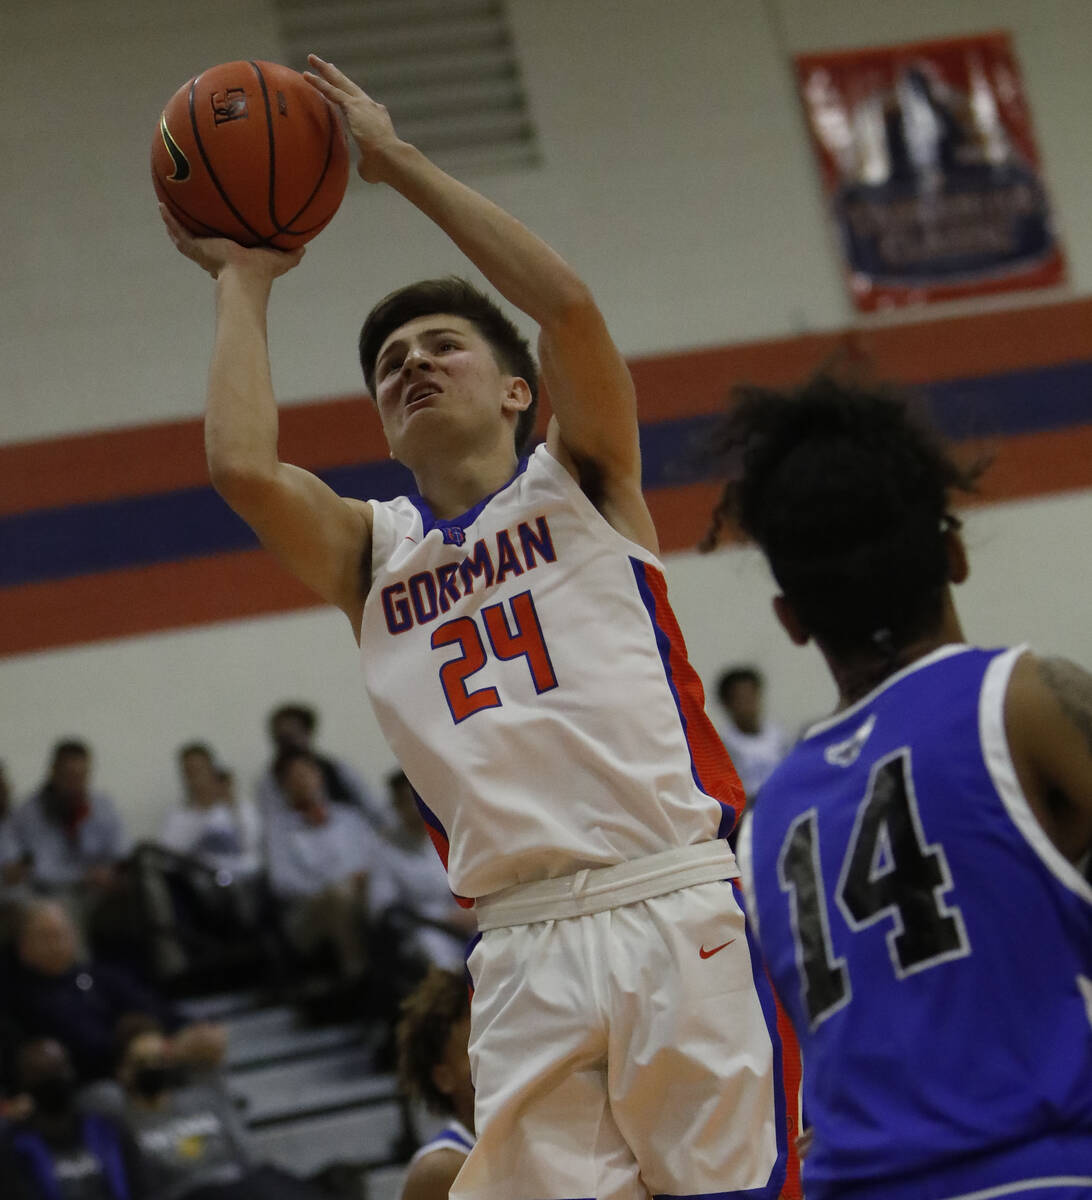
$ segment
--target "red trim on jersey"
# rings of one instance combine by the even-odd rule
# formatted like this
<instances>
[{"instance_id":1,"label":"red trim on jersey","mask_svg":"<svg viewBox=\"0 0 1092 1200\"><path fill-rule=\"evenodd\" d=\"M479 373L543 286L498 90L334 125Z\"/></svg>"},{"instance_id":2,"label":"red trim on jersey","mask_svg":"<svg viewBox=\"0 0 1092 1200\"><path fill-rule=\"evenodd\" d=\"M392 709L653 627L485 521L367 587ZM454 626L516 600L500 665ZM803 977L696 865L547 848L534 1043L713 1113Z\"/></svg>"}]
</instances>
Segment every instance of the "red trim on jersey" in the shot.
<instances>
[{"instance_id":1,"label":"red trim on jersey","mask_svg":"<svg viewBox=\"0 0 1092 1200\"><path fill-rule=\"evenodd\" d=\"M668 600L666 579L661 571L645 562L643 572L646 585L654 604L653 621L668 643L668 666L695 773L701 788L738 816L744 808L745 792L729 756L706 712L704 691L701 681L688 659L683 635Z\"/></svg>"}]
</instances>

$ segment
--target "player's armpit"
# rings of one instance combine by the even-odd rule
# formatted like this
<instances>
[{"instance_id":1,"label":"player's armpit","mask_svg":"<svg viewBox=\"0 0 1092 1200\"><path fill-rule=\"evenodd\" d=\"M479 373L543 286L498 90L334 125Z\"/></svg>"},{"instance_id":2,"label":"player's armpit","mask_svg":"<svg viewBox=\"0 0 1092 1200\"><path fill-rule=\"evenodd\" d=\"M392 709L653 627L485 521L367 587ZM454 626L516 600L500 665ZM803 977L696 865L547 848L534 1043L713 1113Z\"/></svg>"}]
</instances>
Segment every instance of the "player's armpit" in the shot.
<instances>
[{"instance_id":1,"label":"player's armpit","mask_svg":"<svg viewBox=\"0 0 1092 1200\"><path fill-rule=\"evenodd\" d=\"M445 1148L436 1150L420 1159L411 1169L404 1182L401 1200L447 1200L450 1190L465 1160L465 1156L457 1151Z\"/></svg>"},{"instance_id":2,"label":"player's armpit","mask_svg":"<svg viewBox=\"0 0 1092 1200\"><path fill-rule=\"evenodd\" d=\"M566 467L601 514L620 533L655 553L659 550L654 526L643 496L636 396L629 369L613 341L595 302L588 293L586 299L561 309L557 317L541 327L538 346L543 388L548 394L553 414L547 433L547 445L552 455Z\"/></svg>"},{"instance_id":3,"label":"player's armpit","mask_svg":"<svg viewBox=\"0 0 1092 1200\"><path fill-rule=\"evenodd\" d=\"M350 619L358 639L364 603L370 581L368 569L371 552L372 509L366 502L341 497L313 473L289 464L279 463L272 472L219 476L213 481L221 496L253 530L263 544L295 576L325 601L342 609Z\"/></svg>"},{"instance_id":4,"label":"player's armpit","mask_svg":"<svg viewBox=\"0 0 1092 1200\"><path fill-rule=\"evenodd\" d=\"M591 460L611 478L641 479L636 394L627 364L612 339L601 312L590 294L581 289L541 328L538 343L542 380L558 423L561 441L576 461Z\"/></svg>"},{"instance_id":5,"label":"player's armpit","mask_svg":"<svg viewBox=\"0 0 1092 1200\"><path fill-rule=\"evenodd\" d=\"M1014 667L1005 701L1005 728L1017 775L1036 816L1057 848L1072 862L1078 862L1092 847L1092 676L1076 664L1061 658L1041 658L1029 653L1022 655Z\"/></svg>"}]
</instances>

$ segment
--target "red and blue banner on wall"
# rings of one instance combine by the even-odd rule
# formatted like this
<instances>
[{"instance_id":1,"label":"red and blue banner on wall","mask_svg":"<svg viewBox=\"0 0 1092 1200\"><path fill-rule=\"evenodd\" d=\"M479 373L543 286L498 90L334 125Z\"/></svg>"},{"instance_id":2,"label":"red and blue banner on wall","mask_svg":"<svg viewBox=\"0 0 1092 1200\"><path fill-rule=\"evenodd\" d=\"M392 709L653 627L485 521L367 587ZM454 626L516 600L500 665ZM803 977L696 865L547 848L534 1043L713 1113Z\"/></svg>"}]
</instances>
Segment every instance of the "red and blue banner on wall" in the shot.
<instances>
[{"instance_id":1,"label":"red and blue banner on wall","mask_svg":"<svg viewBox=\"0 0 1092 1200\"><path fill-rule=\"evenodd\" d=\"M207 484L200 421L192 420L0 446L0 655L11 655L313 607L320 602L280 567ZM1092 487L1092 299L949 319L708 349L635 360L630 364L638 391L646 493L666 552L690 549L698 543L719 490L715 469L703 453L709 431L734 383L747 382L779 386L797 382L838 353L867 362L876 375L919 386L941 431L977 454L984 445L996 455L980 499L1010 499ZM388 459L373 404L363 395L283 406L280 444L283 457L317 472L343 495L386 498L412 485L404 470Z\"/></svg>"},{"instance_id":2,"label":"red and blue banner on wall","mask_svg":"<svg viewBox=\"0 0 1092 1200\"><path fill-rule=\"evenodd\" d=\"M1007 33L990 34L869 49L802 55L795 59L800 92L818 159L823 187L838 234L853 302L862 310L984 293L1056 285L1065 279L1065 264L1053 223L1019 68Z\"/></svg>"}]
</instances>

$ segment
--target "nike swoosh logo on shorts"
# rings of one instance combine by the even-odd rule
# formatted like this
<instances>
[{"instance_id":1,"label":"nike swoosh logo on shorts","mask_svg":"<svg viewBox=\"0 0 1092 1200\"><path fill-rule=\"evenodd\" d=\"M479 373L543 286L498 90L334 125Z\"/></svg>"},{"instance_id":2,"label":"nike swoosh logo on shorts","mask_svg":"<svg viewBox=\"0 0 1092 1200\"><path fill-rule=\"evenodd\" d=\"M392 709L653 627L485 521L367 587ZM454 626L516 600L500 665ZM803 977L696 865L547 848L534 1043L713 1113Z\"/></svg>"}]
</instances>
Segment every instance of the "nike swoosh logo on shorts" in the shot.
<instances>
[{"instance_id":1,"label":"nike swoosh logo on shorts","mask_svg":"<svg viewBox=\"0 0 1092 1200\"><path fill-rule=\"evenodd\" d=\"M708 950L702 945L699 950L699 955L702 960L707 959L718 953L737 939L733 938L718 946Z\"/></svg>"}]
</instances>

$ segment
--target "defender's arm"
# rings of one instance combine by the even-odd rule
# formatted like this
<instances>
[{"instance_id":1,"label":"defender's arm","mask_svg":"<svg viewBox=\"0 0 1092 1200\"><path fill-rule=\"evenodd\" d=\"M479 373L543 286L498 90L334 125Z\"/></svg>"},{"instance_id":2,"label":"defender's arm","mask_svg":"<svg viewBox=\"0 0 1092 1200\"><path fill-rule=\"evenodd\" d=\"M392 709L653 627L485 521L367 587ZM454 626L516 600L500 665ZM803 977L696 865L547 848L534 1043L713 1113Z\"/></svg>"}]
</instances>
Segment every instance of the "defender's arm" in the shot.
<instances>
[{"instance_id":1,"label":"defender's arm","mask_svg":"<svg viewBox=\"0 0 1092 1200\"><path fill-rule=\"evenodd\" d=\"M1092 850L1092 674L1063 658L1040 658L1029 653L1022 655L1013 668L1005 703L1005 729L1018 779L1037 818L1058 850L1074 864Z\"/></svg>"}]
</instances>

